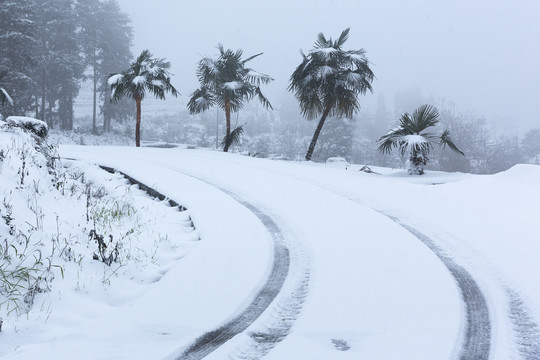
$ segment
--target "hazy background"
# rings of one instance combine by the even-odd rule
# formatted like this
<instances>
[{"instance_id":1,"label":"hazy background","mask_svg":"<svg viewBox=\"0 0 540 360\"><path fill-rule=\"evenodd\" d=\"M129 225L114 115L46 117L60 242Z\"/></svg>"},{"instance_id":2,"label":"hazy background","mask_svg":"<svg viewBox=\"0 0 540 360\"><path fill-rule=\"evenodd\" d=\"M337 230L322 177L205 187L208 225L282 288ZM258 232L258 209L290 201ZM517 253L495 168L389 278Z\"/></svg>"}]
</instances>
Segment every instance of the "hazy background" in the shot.
<instances>
[{"instance_id":1,"label":"hazy background","mask_svg":"<svg viewBox=\"0 0 540 360\"><path fill-rule=\"evenodd\" d=\"M198 87L195 71L197 61L204 55L214 56L217 52L215 46L221 42L226 48L243 49L246 56L261 52L265 54L251 62L250 66L275 78L274 82L263 90L275 107L279 105L290 75L301 60L299 49L310 50L319 31L335 39L347 27L352 28L345 49L364 48L377 78L373 84L374 94L361 98L362 110L373 111L381 93L388 108L393 110L395 94L401 92L433 101L443 99L453 102L459 111L475 111L493 123L516 123L519 133L540 125L540 1L536 0L417 0L399 1L319 0L225 1L119 0L120 6L131 17L135 35L133 51L136 56L146 47L157 57L164 57L172 63L173 83L182 94L178 100L163 102L163 106L184 107L192 91Z\"/></svg>"}]
</instances>

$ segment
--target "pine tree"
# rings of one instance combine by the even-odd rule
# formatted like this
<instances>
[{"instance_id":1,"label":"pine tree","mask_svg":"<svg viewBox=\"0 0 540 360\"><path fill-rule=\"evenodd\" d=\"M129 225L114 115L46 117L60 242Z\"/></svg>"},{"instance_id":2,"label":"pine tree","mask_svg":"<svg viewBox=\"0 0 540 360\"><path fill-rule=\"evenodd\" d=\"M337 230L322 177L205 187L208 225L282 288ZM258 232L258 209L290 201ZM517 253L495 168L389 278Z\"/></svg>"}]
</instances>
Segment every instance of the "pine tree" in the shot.
<instances>
[{"instance_id":1,"label":"pine tree","mask_svg":"<svg viewBox=\"0 0 540 360\"><path fill-rule=\"evenodd\" d=\"M36 25L33 19L33 1L27 0L12 1L8 0L0 0L0 75L0 86L15 100L12 104L6 101L0 110L4 117L12 115L21 115L32 108L33 100L33 89L32 70L36 64L33 58L37 45L35 37L36 31Z\"/></svg>"},{"instance_id":2,"label":"pine tree","mask_svg":"<svg viewBox=\"0 0 540 360\"><path fill-rule=\"evenodd\" d=\"M101 61L98 68L100 82L98 88L99 98L101 102L101 112L103 115L103 125L104 131L110 132L111 128L111 120L124 121L128 119L133 119L136 115L132 105L127 98L121 99L114 105L110 102L110 93L108 88L106 79L109 73L117 73L128 67L133 56L130 49L132 43L133 31L130 25L130 19L126 14L121 12L120 8L116 0L110 0L103 3L103 13L100 42L101 54Z\"/></svg>"},{"instance_id":3,"label":"pine tree","mask_svg":"<svg viewBox=\"0 0 540 360\"><path fill-rule=\"evenodd\" d=\"M84 67L80 54L81 50L76 37L77 23L71 0L57 0L53 1L41 0L35 0L35 21L38 27L38 31L36 36L38 43L38 50L36 55L37 63L34 74L34 80L36 84L36 117L47 122L52 129L55 122L54 111L57 101L60 100L62 110L60 114L63 118L59 120L69 128L72 117L73 98L78 94L79 82L82 78Z\"/></svg>"}]
</instances>

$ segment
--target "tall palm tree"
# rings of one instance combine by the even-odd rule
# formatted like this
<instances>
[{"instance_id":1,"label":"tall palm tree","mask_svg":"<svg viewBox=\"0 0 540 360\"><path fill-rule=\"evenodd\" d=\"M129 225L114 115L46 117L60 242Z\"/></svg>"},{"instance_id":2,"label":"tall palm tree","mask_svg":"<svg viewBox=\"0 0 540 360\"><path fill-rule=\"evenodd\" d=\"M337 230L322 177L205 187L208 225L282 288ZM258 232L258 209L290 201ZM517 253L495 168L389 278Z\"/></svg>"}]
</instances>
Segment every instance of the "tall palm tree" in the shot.
<instances>
[{"instance_id":1,"label":"tall palm tree","mask_svg":"<svg viewBox=\"0 0 540 360\"><path fill-rule=\"evenodd\" d=\"M420 175L424 174L424 166L428 163L429 159L427 156L433 147L433 143L438 143L439 146L448 147L452 150L464 156L464 153L455 145L450 136L449 130L444 130L440 136L426 130L429 128L437 125L439 121L439 112L435 107L426 104L421 106L415 110L413 114L404 113L401 117L397 126L379 139L379 151L383 153L390 153L393 148L399 147L402 156L409 152L408 172L412 175Z\"/></svg>"},{"instance_id":2,"label":"tall palm tree","mask_svg":"<svg viewBox=\"0 0 540 360\"><path fill-rule=\"evenodd\" d=\"M372 90L371 84L375 76L370 69L365 49L355 50L346 50L342 49L349 36L349 28L346 28L337 40L328 39L320 32L313 48L307 55L300 51L303 58L302 62L291 75L288 90L293 92L299 102L302 114L307 120L312 120L320 116L319 122L312 139L305 157L307 161L311 160L314 149L327 116L334 116L351 118L360 108L358 96Z\"/></svg>"},{"instance_id":3,"label":"tall palm tree","mask_svg":"<svg viewBox=\"0 0 540 360\"><path fill-rule=\"evenodd\" d=\"M159 99L164 100L166 92L170 92L174 97L178 96L177 90L171 85L169 74L170 63L162 59L153 57L149 50L143 50L137 59L130 66L130 67L121 73L110 75L108 79L108 86L111 92L111 101L115 103L125 96L136 101L136 127L135 132L136 146L140 147L141 102L146 97L146 93L149 92Z\"/></svg>"},{"instance_id":4,"label":"tall palm tree","mask_svg":"<svg viewBox=\"0 0 540 360\"><path fill-rule=\"evenodd\" d=\"M191 94L187 107L191 114L201 113L216 105L225 111L226 125L226 134L222 143L224 152L227 152L231 143L231 128L230 124L231 112L237 112L242 109L245 103L255 97L267 108L273 109L270 103L260 90L260 84L267 84L273 80L270 76L255 71L245 66L246 63L263 54L256 54L242 61L243 50L233 51L229 49L225 50L222 45L218 43L219 56L215 59L205 57L198 62L197 76L201 86Z\"/></svg>"}]
</instances>

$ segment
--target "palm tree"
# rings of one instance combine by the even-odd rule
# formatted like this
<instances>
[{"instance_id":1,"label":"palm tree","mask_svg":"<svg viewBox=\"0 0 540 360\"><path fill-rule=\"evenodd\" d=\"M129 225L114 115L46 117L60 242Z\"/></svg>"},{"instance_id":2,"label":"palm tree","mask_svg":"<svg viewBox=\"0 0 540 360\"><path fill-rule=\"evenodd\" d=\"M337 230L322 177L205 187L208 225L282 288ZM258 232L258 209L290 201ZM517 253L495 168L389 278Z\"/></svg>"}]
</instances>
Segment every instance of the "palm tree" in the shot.
<instances>
[{"instance_id":1,"label":"palm tree","mask_svg":"<svg viewBox=\"0 0 540 360\"><path fill-rule=\"evenodd\" d=\"M288 90L293 92L299 102L302 115L310 121L320 116L319 122L312 139L305 157L307 161L311 160L314 149L327 116L334 116L351 118L360 108L358 96L372 90L371 84L374 78L374 74L370 68L364 49L356 50L343 50L342 48L349 36L349 28L346 28L337 40L328 39L320 32L314 48L306 55L301 51L303 60L290 77L290 83Z\"/></svg>"},{"instance_id":2,"label":"palm tree","mask_svg":"<svg viewBox=\"0 0 540 360\"><path fill-rule=\"evenodd\" d=\"M428 163L429 159L427 156L433 147L433 143L438 143L439 146L448 147L452 150L464 156L464 153L455 145L450 136L449 130L444 130L441 135L437 135L431 132L425 131L429 128L437 125L439 121L439 113L437 109L430 105L422 105L413 112L412 116L406 112L402 115L397 126L379 139L379 151L383 153L390 153L393 148L399 147L402 156L409 152L408 172L412 175L420 175L424 174L424 166Z\"/></svg>"},{"instance_id":3,"label":"palm tree","mask_svg":"<svg viewBox=\"0 0 540 360\"><path fill-rule=\"evenodd\" d=\"M146 93L150 92L157 98L164 100L166 91L177 97L178 92L171 84L168 70L171 64L163 59L156 58L147 50L143 50L135 62L132 63L129 68L121 73L110 75L108 79L108 86L111 92L111 101L117 103L122 97L126 96L136 101L136 127L135 132L136 146L140 147L141 102L146 97Z\"/></svg>"},{"instance_id":4,"label":"palm tree","mask_svg":"<svg viewBox=\"0 0 540 360\"><path fill-rule=\"evenodd\" d=\"M218 44L219 55L217 59L205 57L198 62L197 76L201 86L191 94L187 107L191 114L201 113L215 105L225 111L226 125L226 134L222 142L223 150L227 152L234 139L231 139L231 128L230 124L231 112L237 112L242 109L245 103L255 97L267 108L273 109L270 103L260 90L260 84L267 84L273 80L270 76L257 72L250 68L245 67L246 63L261 55L261 53L252 56L244 60L241 58L243 54L242 50L233 51L229 49L225 50L222 45ZM240 136L242 131L236 131L236 135Z\"/></svg>"}]
</instances>

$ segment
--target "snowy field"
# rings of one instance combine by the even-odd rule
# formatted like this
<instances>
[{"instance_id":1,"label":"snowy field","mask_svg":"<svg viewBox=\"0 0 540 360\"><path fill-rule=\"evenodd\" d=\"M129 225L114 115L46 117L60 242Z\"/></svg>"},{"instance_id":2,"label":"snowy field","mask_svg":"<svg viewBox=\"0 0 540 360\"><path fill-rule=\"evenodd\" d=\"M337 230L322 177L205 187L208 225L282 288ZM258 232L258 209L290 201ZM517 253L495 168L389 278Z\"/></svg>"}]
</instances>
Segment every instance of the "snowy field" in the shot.
<instances>
[{"instance_id":1,"label":"snowy field","mask_svg":"<svg viewBox=\"0 0 540 360\"><path fill-rule=\"evenodd\" d=\"M68 201L45 186L40 190L51 211L43 211L41 235L45 244L47 231L60 237L80 236L73 251L78 261L53 257L63 269L55 268L49 291L36 294L31 310L18 317L2 308L3 326L0 335L0 358L11 359L178 359L199 337L243 314L272 272L276 231L289 251L290 265L280 292L264 312L242 332L208 355L206 359L375 359L539 359L540 279L540 166L520 165L491 177L433 172L414 178L399 170L372 168L376 173L359 172L360 167L266 160L206 150L62 145L59 149L62 166L71 174L83 174L107 194L101 199L92 199L96 208L104 208L110 198L126 203L134 212L100 229L101 233L114 233L116 239L136 228L122 243L121 261L110 266L91 258L96 246L83 235L93 227L85 218L86 197ZM100 170L95 164L113 167L149 186L189 209L183 212L150 198L119 175ZM456 273L476 285L481 296L480 310L471 314ZM2 188L21 186L13 183L21 163L5 158L0 178ZM26 212L29 193L11 195L14 214ZM464 353L473 337L482 353L479 357ZM477 321L483 328L472 334L469 323ZM0 144L13 146L13 139L3 134ZM276 225L272 233L263 218Z\"/></svg>"}]
</instances>

